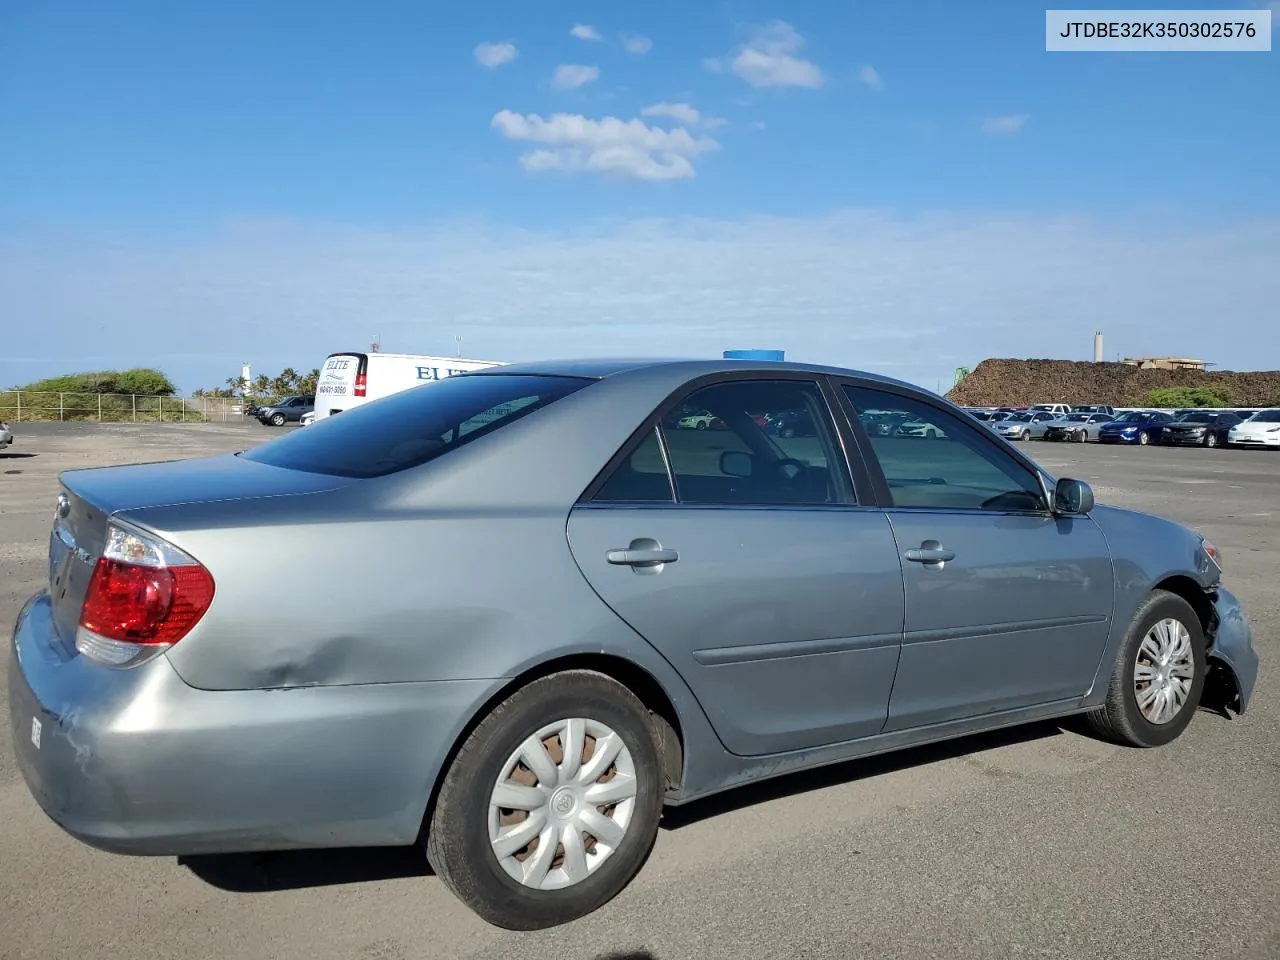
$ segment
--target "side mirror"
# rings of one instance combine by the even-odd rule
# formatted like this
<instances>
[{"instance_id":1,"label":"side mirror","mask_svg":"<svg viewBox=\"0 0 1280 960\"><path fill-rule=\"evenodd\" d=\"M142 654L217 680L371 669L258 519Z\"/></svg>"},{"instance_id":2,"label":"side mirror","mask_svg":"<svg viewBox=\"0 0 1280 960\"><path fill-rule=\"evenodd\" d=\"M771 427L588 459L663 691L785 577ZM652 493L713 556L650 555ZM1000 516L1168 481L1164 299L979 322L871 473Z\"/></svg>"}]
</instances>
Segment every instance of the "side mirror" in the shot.
<instances>
[{"instance_id":1,"label":"side mirror","mask_svg":"<svg viewBox=\"0 0 1280 960\"><path fill-rule=\"evenodd\" d=\"M1062 514L1079 515L1087 514L1094 508L1095 500L1091 487L1085 481L1064 478L1057 481L1054 492L1054 512Z\"/></svg>"},{"instance_id":2,"label":"side mirror","mask_svg":"<svg viewBox=\"0 0 1280 960\"><path fill-rule=\"evenodd\" d=\"M739 478L747 478L753 475L754 469L754 460L751 454L741 451L726 451L721 453L719 461L719 468L723 475Z\"/></svg>"}]
</instances>

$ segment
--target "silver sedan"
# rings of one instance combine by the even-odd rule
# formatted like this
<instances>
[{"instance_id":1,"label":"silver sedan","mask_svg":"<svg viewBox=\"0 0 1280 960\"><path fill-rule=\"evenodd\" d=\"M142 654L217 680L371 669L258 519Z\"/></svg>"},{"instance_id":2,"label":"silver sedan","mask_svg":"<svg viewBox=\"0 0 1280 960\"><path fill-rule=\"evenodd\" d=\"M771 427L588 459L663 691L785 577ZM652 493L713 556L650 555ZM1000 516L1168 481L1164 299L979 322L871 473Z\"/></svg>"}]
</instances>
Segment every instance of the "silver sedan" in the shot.
<instances>
[{"instance_id":1,"label":"silver sedan","mask_svg":"<svg viewBox=\"0 0 1280 960\"><path fill-rule=\"evenodd\" d=\"M1052 414L1043 411L1013 413L1004 419L995 422L992 427L997 434L1006 439L1023 441L1042 438L1048 424L1057 420Z\"/></svg>"},{"instance_id":2,"label":"silver sedan","mask_svg":"<svg viewBox=\"0 0 1280 960\"><path fill-rule=\"evenodd\" d=\"M1259 667L1246 618L1223 580L1216 547L1167 519L1097 505L1086 482L1053 476L946 400L902 382L842 369L788 363L635 361L509 364L394 394L238 454L63 473L49 541L47 585L26 602L15 624L8 666L11 736L25 784L45 812L74 838L111 851L158 856L329 846L420 845L439 879L486 922L518 930L558 925L595 911L631 882L654 844L662 810L764 778L991 729L1078 713L1099 736L1136 747L1157 748L1182 735L1201 704L1246 711ZM871 409L926 426L918 433L870 436L861 419ZM714 415L716 429L682 431L667 424L685 403ZM766 425L784 411L808 417L802 436L779 437ZM1231 775L1188 768L1186 777Z\"/></svg>"},{"instance_id":3,"label":"silver sedan","mask_svg":"<svg viewBox=\"0 0 1280 960\"><path fill-rule=\"evenodd\" d=\"M1115 417L1107 414L1093 413L1074 413L1046 424L1044 439L1049 440L1076 442L1097 441L1103 425L1114 422Z\"/></svg>"}]
</instances>

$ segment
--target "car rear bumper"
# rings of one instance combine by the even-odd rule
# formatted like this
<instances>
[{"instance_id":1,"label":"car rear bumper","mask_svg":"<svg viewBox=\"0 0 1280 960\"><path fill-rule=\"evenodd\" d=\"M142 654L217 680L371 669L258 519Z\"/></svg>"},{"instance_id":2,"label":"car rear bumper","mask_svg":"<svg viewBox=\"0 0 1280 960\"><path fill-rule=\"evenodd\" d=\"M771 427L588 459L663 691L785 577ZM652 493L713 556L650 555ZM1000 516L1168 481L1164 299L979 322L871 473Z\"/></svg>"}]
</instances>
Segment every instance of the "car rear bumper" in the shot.
<instances>
[{"instance_id":1,"label":"car rear bumper","mask_svg":"<svg viewBox=\"0 0 1280 960\"><path fill-rule=\"evenodd\" d=\"M1244 615L1236 597L1224 588L1219 587L1214 606L1219 620L1209 656L1227 667L1233 675L1239 695L1238 712L1242 713L1247 709L1255 687L1259 669L1259 657L1253 645L1250 625Z\"/></svg>"},{"instance_id":2,"label":"car rear bumper","mask_svg":"<svg viewBox=\"0 0 1280 960\"><path fill-rule=\"evenodd\" d=\"M207 691L185 685L164 655L128 670L112 669L66 653L54 634L48 594L31 597L19 615L10 649L8 689L14 751L27 787L45 813L68 833L90 845L124 854L177 855L316 847L411 844L416 840L435 775L471 712L494 692L498 680L313 687L271 690Z\"/></svg>"}]
</instances>

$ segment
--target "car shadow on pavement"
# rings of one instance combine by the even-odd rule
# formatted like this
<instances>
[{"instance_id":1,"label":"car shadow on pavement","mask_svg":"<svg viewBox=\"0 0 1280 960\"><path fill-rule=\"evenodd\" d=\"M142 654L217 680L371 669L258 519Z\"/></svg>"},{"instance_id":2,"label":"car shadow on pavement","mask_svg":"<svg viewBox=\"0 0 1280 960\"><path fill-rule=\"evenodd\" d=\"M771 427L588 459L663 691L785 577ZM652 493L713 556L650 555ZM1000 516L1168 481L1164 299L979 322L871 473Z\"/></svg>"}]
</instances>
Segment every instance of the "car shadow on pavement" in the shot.
<instances>
[{"instance_id":1,"label":"car shadow on pavement","mask_svg":"<svg viewBox=\"0 0 1280 960\"><path fill-rule=\"evenodd\" d=\"M1069 730L1065 721L1053 720L1026 724L870 757L843 761L827 766L744 785L687 805L664 809L661 824L664 829L674 830L730 812L770 801L825 788L1004 747L1041 740L1060 735Z\"/></svg>"},{"instance_id":2,"label":"car shadow on pavement","mask_svg":"<svg viewBox=\"0 0 1280 960\"><path fill-rule=\"evenodd\" d=\"M190 856L178 858L178 864L187 868L200 879L214 887L228 892L245 893L269 892L432 876L433 872L421 847L416 845L405 847L373 847Z\"/></svg>"},{"instance_id":3,"label":"car shadow on pavement","mask_svg":"<svg viewBox=\"0 0 1280 960\"><path fill-rule=\"evenodd\" d=\"M0 452L0 460L7 460L28 459L37 457L39 454L22 452Z\"/></svg>"}]
</instances>

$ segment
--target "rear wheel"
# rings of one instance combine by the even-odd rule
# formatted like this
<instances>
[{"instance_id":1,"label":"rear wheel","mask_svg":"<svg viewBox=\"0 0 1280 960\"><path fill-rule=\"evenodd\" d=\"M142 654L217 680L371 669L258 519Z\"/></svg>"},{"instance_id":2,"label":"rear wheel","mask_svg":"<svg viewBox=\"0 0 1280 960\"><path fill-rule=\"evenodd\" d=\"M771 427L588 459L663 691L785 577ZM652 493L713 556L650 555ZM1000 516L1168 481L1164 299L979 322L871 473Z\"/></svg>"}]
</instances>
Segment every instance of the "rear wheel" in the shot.
<instances>
[{"instance_id":1,"label":"rear wheel","mask_svg":"<svg viewBox=\"0 0 1280 960\"><path fill-rule=\"evenodd\" d=\"M1105 704L1086 717L1096 733L1109 740L1136 747L1152 747L1166 744L1177 738L1190 722L1199 703L1206 675L1205 637L1198 616L1187 601L1173 593L1157 590L1139 607L1114 662Z\"/></svg>"},{"instance_id":2,"label":"rear wheel","mask_svg":"<svg viewBox=\"0 0 1280 960\"><path fill-rule=\"evenodd\" d=\"M659 739L643 703L627 688L601 673L576 669L540 679L517 691L485 717L461 747L442 783L428 831L427 856L436 873L460 900L487 922L506 929L533 930L566 923L598 909L623 889L641 868L656 838L664 791Z\"/></svg>"}]
</instances>

